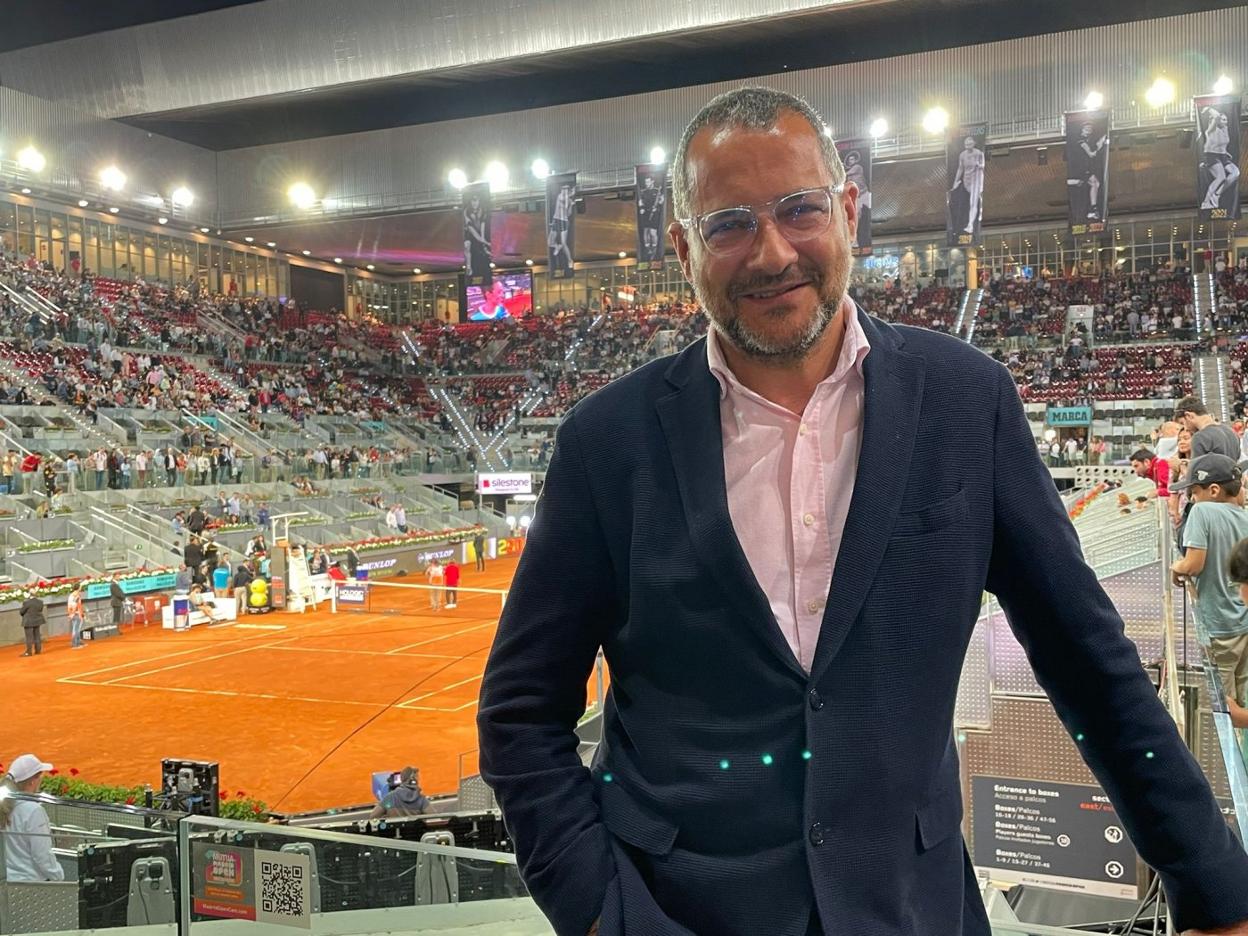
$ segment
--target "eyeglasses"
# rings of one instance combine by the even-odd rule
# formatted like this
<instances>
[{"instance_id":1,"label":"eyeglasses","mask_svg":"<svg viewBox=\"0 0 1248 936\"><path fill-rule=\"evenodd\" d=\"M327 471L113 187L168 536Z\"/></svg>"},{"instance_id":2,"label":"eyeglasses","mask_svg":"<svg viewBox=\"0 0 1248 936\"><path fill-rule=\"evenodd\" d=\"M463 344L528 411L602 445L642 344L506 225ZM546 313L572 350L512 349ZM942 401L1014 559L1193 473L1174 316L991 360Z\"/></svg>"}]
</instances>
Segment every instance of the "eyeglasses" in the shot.
<instances>
[{"instance_id":1,"label":"eyeglasses","mask_svg":"<svg viewBox=\"0 0 1248 936\"><path fill-rule=\"evenodd\" d=\"M843 192L844 184L803 190L754 206L742 205L715 210L692 218L677 219L686 230L695 229L708 251L717 256L728 256L744 251L755 241L759 225L759 212L766 209L785 238L791 242L805 241L823 234L829 227L832 215L832 199Z\"/></svg>"}]
</instances>

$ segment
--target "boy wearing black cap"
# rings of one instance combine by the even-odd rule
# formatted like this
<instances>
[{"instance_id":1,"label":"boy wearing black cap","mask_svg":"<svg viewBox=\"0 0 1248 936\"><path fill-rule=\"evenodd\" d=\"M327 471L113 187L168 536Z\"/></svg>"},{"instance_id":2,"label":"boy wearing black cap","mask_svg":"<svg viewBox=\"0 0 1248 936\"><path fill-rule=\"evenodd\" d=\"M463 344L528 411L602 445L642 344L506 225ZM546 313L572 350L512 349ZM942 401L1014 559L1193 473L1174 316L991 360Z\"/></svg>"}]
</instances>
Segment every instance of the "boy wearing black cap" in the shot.
<instances>
[{"instance_id":1,"label":"boy wearing black cap","mask_svg":"<svg viewBox=\"0 0 1248 936\"><path fill-rule=\"evenodd\" d=\"M1187 579L1194 580L1196 587L1196 626L1198 638L1218 670L1226 693L1243 703L1248 685L1248 607L1241 598L1240 590L1232 585L1228 570L1234 547L1248 536L1248 513L1238 504L1242 471L1232 458L1210 452L1193 460L1187 476L1176 488L1188 489L1193 503L1183 533L1186 555L1171 566L1175 584L1180 585Z\"/></svg>"}]
</instances>

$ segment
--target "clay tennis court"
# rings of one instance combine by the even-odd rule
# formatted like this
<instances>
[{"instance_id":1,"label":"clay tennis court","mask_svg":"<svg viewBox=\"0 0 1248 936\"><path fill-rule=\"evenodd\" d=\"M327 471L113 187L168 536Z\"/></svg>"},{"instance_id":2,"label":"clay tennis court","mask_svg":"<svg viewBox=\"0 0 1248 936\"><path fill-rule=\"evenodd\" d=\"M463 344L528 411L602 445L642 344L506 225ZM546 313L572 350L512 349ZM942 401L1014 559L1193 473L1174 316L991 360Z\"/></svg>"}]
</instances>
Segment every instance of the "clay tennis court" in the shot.
<instances>
[{"instance_id":1,"label":"clay tennis court","mask_svg":"<svg viewBox=\"0 0 1248 936\"><path fill-rule=\"evenodd\" d=\"M99 783L159 785L160 759L170 757L219 761L222 789L261 799L272 811L291 812L369 802L371 771L419 765L426 793L456 790L462 754L465 773L476 773L476 711L481 678L500 612L500 597L462 592L457 609L429 610L428 592L378 588L368 611L332 614L325 603L316 611L247 616L235 625L173 633L154 625L125 628L124 634L71 652L68 637L46 641L43 655L23 660L16 645L0 661L0 680L5 696L0 763L30 749L63 771L76 767L80 778ZM517 561L501 558L480 573L464 567L461 587L507 589ZM314 766L347 738L318 768Z\"/></svg>"}]
</instances>

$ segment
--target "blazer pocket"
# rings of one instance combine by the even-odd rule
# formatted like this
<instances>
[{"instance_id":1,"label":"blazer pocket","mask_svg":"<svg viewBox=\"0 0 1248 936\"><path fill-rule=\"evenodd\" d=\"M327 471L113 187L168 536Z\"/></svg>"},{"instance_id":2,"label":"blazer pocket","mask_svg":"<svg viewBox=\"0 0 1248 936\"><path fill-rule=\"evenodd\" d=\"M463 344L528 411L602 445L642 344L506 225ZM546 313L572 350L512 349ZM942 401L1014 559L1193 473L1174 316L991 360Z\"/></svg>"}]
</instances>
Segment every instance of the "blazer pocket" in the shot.
<instances>
[{"instance_id":1,"label":"blazer pocket","mask_svg":"<svg viewBox=\"0 0 1248 936\"><path fill-rule=\"evenodd\" d=\"M661 856L672 850L679 828L672 822L636 802L618 782L603 782L599 777L600 807L604 824L619 839L649 854Z\"/></svg>"},{"instance_id":2,"label":"blazer pocket","mask_svg":"<svg viewBox=\"0 0 1248 936\"><path fill-rule=\"evenodd\" d=\"M965 491L960 489L957 493L936 503L929 504L917 510L899 514L893 529L892 536L911 536L938 531L963 519L967 512L967 505Z\"/></svg>"},{"instance_id":3,"label":"blazer pocket","mask_svg":"<svg viewBox=\"0 0 1248 936\"><path fill-rule=\"evenodd\" d=\"M916 811L916 821L919 851L928 851L947 839L955 832L959 832L963 813L961 791L957 784L946 788L939 792L926 804Z\"/></svg>"}]
</instances>

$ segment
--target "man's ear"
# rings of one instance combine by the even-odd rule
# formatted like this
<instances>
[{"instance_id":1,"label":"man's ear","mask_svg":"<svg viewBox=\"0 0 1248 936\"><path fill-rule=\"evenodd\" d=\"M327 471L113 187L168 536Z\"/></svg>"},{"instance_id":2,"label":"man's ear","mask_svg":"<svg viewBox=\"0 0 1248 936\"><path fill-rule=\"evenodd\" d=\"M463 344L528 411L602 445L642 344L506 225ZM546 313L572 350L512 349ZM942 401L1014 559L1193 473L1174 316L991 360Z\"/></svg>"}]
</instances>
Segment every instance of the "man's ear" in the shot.
<instances>
[{"instance_id":1,"label":"man's ear","mask_svg":"<svg viewBox=\"0 0 1248 936\"><path fill-rule=\"evenodd\" d=\"M694 280L692 272L690 255L692 246L687 232L683 224L678 221L673 221L669 224L668 231L684 276L692 286Z\"/></svg>"}]
</instances>

